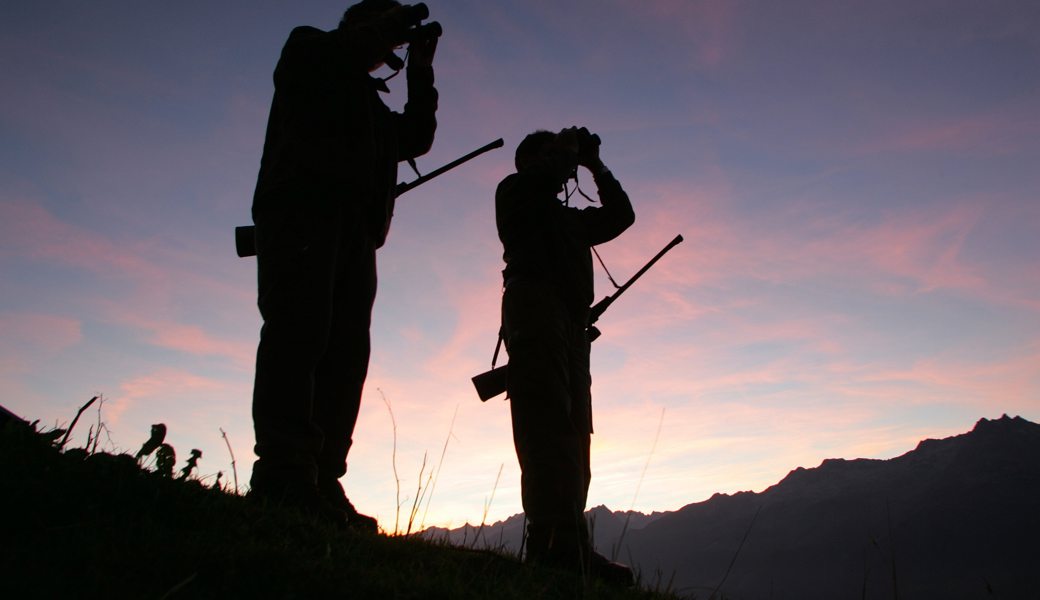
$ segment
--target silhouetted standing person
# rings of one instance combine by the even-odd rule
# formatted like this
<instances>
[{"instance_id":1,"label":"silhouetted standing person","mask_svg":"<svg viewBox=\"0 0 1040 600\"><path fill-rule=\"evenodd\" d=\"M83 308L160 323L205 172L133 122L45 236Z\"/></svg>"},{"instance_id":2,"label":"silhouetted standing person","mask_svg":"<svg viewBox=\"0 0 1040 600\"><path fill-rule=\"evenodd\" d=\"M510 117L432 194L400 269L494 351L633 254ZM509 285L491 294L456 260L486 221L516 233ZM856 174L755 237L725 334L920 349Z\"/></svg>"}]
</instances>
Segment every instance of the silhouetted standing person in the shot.
<instances>
[{"instance_id":1,"label":"silhouetted standing person","mask_svg":"<svg viewBox=\"0 0 1040 600\"><path fill-rule=\"evenodd\" d=\"M392 49L404 41L410 26L416 25L415 7L388 0L364 0L348 8L335 31L300 26L290 33L274 73L275 88L253 206L258 267L258 305L264 322L258 347L253 402L257 460L253 468L250 496L276 504L293 506L354 529L377 531L376 519L357 513L338 481L345 473L370 353L369 327L376 290L376 250L385 242L393 211L398 162L427 153L433 142L437 101L432 64L437 42L436 35L410 41L407 73L408 101L401 114L390 110L378 96L387 86L369 74L393 57Z\"/></svg>"},{"instance_id":2,"label":"silhouetted standing person","mask_svg":"<svg viewBox=\"0 0 1040 600\"><path fill-rule=\"evenodd\" d=\"M496 223L504 249L504 292L502 306L502 333L509 356L507 389L510 402L514 442L522 473L522 501L527 521L527 562L586 573L630 584L631 570L592 552L584 512L590 480L590 436L592 432L590 350L586 329L594 293L591 247L616 238L635 221L630 199L599 157L599 139L584 129L568 128L558 134L542 130L529 135L517 147L515 161L517 172L503 179L496 191ZM566 205L556 196L579 165L592 172L601 205L580 210Z\"/></svg>"}]
</instances>

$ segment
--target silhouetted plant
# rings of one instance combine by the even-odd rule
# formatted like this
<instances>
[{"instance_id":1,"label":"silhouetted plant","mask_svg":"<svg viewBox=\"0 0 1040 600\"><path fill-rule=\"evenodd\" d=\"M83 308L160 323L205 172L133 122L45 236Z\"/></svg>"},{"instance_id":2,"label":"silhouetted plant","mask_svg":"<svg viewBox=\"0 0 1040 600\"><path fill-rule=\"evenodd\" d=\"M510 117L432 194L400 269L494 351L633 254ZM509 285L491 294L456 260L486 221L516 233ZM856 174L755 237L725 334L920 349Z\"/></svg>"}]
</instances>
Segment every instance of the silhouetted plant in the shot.
<instances>
[{"instance_id":1,"label":"silhouetted plant","mask_svg":"<svg viewBox=\"0 0 1040 600\"><path fill-rule=\"evenodd\" d=\"M174 448L170 444L162 443L156 450L156 472L162 476L167 477L172 477L174 465L176 461L176 456Z\"/></svg>"},{"instance_id":2,"label":"silhouetted plant","mask_svg":"<svg viewBox=\"0 0 1040 600\"><path fill-rule=\"evenodd\" d=\"M160 423L151 425L151 437L145 442L137 453L135 457L139 461L158 449L163 442L165 438L167 430L165 424Z\"/></svg>"},{"instance_id":3,"label":"silhouetted plant","mask_svg":"<svg viewBox=\"0 0 1040 600\"><path fill-rule=\"evenodd\" d=\"M202 451L198 449L192 449L190 457L188 458L185 466L181 470L179 479L183 480L190 476L191 472L197 467L198 460L202 457Z\"/></svg>"},{"instance_id":4,"label":"silhouetted plant","mask_svg":"<svg viewBox=\"0 0 1040 600\"><path fill-rule=\"evenodd\" d=\"M100 393L97 397L97 416L96 425L91 425L84 448L90 456L97 453L101 435L104 431L110 445L112 442L109 429L102 419L102 410L105 399Z\"/></svg>"},{"instance_id":5,"label":"silhouetted plant","mask_svg":"<svg viewBox=\"0 0 1040 600\"><path fill-rule=\"evenodd\" d=\"M32 430L37 432L38 435L48 443L54 445L58 445L58 438L61 438L66 432L66 430L62 428L57 428L47 431L39 431L37 427L39 420L31 422L30 426Z\"/></svg>"}]
</instances>

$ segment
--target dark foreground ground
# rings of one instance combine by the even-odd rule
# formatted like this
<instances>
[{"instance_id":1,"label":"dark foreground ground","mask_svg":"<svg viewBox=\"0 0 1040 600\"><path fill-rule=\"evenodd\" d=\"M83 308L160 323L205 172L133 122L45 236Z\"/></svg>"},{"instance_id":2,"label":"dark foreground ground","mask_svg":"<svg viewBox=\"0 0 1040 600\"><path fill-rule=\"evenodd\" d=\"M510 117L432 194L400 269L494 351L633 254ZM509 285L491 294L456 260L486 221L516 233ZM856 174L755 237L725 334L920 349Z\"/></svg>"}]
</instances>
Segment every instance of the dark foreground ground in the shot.
<instances>
[{"instance_id":1,"label":"dark foreground ground","mask_svg":"<svg viewBox=\"0 0 1040 600\"><path fill-rule=\"evenodd\" d=\"M261 509L241 497L209 489L193 481L176 481L139 468L131 455L89 454L77 448L60 453L53 444L29 429L9 425L0 430L0 583L5 598L452 598L530 598L676 599L671 595L643 590L619 590L582 582L566 574L533 570L502 554L458 548L414 538L355 535L335 532L296 513Z\"/></svg>"}]
</instances>

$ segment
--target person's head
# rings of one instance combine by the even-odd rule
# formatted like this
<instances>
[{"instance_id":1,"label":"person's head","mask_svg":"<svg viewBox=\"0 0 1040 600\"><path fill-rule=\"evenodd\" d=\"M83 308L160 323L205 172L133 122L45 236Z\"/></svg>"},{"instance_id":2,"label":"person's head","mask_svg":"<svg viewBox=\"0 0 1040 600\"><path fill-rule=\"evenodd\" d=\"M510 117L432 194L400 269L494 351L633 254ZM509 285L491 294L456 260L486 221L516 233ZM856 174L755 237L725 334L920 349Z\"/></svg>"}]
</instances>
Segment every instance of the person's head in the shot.
<instances>
[{"instance_id":1,"label":"person's head","mask_svg":"<svg viewBox=\"0 0 1040 600\"><path fill-rule=\"evenodd\" d=\"M342 27L356 25L394 8L401 6L401 4L395 0L362 0L348 8L344 13L339 24Z\"/></svg>"},{"instance_id":2,"label":"person's head","mask_svg":"<svg viewBox=\"0 0 1040 600\"><path fill-rule=\"evenodd\" d=\"M402 6L395 0L362 0L346 9L339 23L339 30L344 31L353 28L363 27L366 22L390 10ZM381 67L384 63L383 57L379 57L366 67L370 73ZM391 53L389 48L386 53Z\"/></svg>"},{"instance_id":3,"label":"person's head","mask_svg":"<svg viewBox=\"0 0 1040 600\"><path fill-rule=\"evenodd\" d=\"M522 171L537 161L550 144L556 139L557 135L556 133L544 130L538 130L526 136L517 147L514 160L517 171Z\"/></svg>"}]
</instances>

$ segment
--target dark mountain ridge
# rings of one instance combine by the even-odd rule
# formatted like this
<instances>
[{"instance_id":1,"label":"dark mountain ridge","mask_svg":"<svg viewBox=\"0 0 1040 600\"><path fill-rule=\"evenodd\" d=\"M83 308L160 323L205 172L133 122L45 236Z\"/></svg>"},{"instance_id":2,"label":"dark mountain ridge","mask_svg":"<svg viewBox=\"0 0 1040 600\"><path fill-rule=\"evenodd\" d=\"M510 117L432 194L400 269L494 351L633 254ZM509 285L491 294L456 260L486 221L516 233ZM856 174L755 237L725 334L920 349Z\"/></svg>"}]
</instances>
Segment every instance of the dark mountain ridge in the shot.
<instances>
[{"instance_id":1,"label":"dark mountain ridge","mask_svg":"<svg viewBox=\"0 0 1040 600\"><path fill-rule=\"evenodd\" d=\"M778 483L759 493L719 494L672 512L634 518L632 514L618 557L635 562L646 576L658 572L678 589L705 597L718 588L732 599L777 598L1040 598L1040 425L1006 415L997 420L980 419L971 432L943 439L921 441L914 450L892 459L826 459L817 468L796 468ZM610 553L626 515L597 507L595 513L600 551ZM495 524L481 533L487 541L500 539ZM522 518L517 515L511 519L517 541Z\"/></svg>"}]
</instances>

